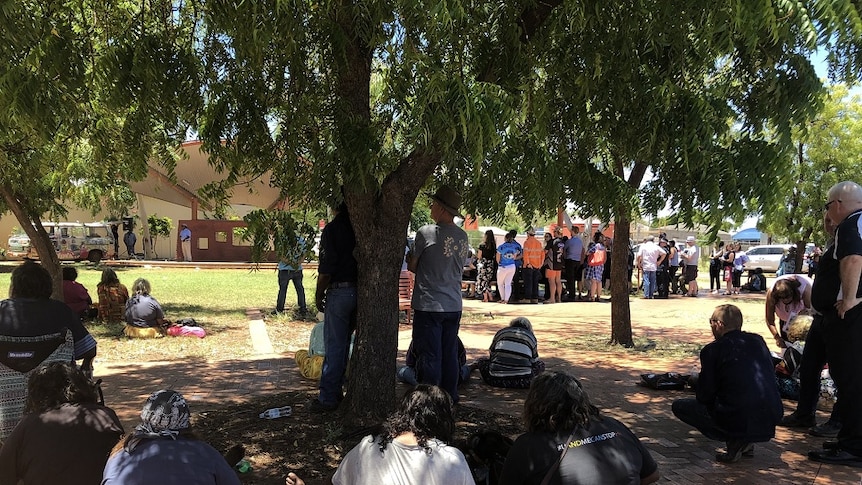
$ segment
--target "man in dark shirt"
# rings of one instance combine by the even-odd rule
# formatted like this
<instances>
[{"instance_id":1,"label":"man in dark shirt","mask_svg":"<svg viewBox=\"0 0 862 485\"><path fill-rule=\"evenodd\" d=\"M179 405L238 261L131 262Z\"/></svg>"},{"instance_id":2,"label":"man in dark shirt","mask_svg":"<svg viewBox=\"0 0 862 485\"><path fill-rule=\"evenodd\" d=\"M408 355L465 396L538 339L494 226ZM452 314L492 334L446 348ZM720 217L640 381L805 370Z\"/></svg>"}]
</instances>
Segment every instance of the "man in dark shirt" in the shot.
<instances>
[{"instance_id":1,"label":"man in dark shirt","mask_svg":"<svg viewBox=\"0 0 862 485\"><path fill-rule=\"evenodd\" d=\"M816 427L815 412L820 393L820 381L822 370L828 361L824 325L824 315L834 310L834 305L840 286L838 279L828 277L829 272L839 272L838 263L834 256L834 243L830 243L822 254L818 274L825 272L827 276L815 278L811 290L812 307L814 312L813 321L806 337L802 358L799 368L799 398L796 410L782 419L780 426L810 428L809 433L815 436L835 437L841 426L839 408L839 401L834 404L830 420ZM824 230L831 238L835 235L835 225L828 216L824 213Z\"/></svg>"},{"instance_id":2,"label":"man in dark shirt","mask_svg":"<svg viewBox=\"0 0 862 485\"><path fill-rule=\"evenodd\" d=\"M825 208L830 219L838 224L835 235L834 256L838 263L838 269L822 269L816 280L824 279L834 288L836 281L839 286L834 299L828 299L815 308L824 313L827 353L832 377L840 391L839 415L842 425L835 442L824 443L824 450L809 451L809 458L814 461L862 467L862 365L858 350L862 344L862 275L862 187L852 181L844 181L833 186L829 191ZM834 308L827 308L831 301Z\"/></svg>"},{"instance_id":3,"label":"man in dark shirt","mask_svg":"<svg viewBox=\"0 0 862 485\"><path fill-rule=\"evenodd\" d=\"M324 339L325 355L319 387L319 395L311 404L311 412L328 412L336 409L341 401L344 376L348 361L351 336L355 328L357 300L357 263L353 255L356 242L346 205L343 201L334 211L335 217L322 231L319 247L319 272L315 298L317 309L324 311Z\"/></svg>"},{"instance_id":4,"label":"man in dark shirt","mask_svg":"<svg viewBox=\"0 0 862 485\"><path fill-rule=\"evenodd\" d=\"M704 347L700 354L701 370L696 387L696 399L680 399L673 402L672 411L678 418L702 432L707 438L727 442L727 451L716 456L717 461L729 463L738 461L743 454L750 455L753 451L753 443L768 441L774 437L775 427L783 415L783 407L774 373L774 366L765 341L758 335L741 331L743 321L740 309L733 305L719 305L714 311L709 321L715 340Z\"/></svg>"}]
</instances>

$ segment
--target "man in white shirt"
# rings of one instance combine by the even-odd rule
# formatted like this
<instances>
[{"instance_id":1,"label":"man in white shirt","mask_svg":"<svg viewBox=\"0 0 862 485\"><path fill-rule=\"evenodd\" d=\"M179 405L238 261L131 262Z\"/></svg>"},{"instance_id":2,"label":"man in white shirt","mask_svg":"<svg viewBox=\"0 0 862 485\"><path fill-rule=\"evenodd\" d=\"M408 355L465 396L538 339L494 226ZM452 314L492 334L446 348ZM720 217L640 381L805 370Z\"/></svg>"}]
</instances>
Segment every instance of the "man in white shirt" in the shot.
<instances>
[{"instance_id":1,"label":"man in white shirt","mask_svg":"<svg viewBox=\"0 0 862 485\"><path fill-rule=\"evenodd\" d=\"M696 297L698 292L698 287L696 279L698 272L699 250L695 243L696 241L694 236L688 236L686 240L686 247L680 253L681 259L685 264L685 280L688 285L688 292L686 296Z\"/></svg>"},{"instance_id":2,"label":"man in white shirt","mask_svg":"<svg viewBox=\"0 0 862 485\"><path fill-rule=\"evenodd\" d=\"M637 266L643 271L644 298L649 299L653 299L657 286L656 276L658 267L667 255L663 249L655 243L655 236L648 236L645 243L640 246L637 256Z\"/></svg>"}]
</instances>

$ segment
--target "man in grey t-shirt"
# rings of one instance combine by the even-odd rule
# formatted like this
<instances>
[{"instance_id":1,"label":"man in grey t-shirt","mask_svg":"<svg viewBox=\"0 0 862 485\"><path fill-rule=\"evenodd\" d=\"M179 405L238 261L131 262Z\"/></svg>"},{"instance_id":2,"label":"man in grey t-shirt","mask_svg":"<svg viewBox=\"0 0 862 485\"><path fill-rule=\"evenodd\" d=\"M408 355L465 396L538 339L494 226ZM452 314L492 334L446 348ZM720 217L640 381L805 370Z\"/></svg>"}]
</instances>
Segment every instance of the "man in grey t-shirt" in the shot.
<instances>
[{"instance_id":1,"label":"man in grey t-shirt","mask_svg":"<svg viewBox=\"0 0 862 485\"><path fill-rule=\"evenodd\" d=\"M468 241L466 233L454 223L454 216L462 217L458 210L461 199L460 195L448 186L443 186L432 196L431 215L435 223L424 226L417 231L414 247L408 256L408 269L416 274L412 300L413 318L413 339L418 383L438 385L449 393L454 403L459 401L457 389L459 374L457 339L462 309L461 282L463 263L468 251Z\"/></svg>"}]
</instances>

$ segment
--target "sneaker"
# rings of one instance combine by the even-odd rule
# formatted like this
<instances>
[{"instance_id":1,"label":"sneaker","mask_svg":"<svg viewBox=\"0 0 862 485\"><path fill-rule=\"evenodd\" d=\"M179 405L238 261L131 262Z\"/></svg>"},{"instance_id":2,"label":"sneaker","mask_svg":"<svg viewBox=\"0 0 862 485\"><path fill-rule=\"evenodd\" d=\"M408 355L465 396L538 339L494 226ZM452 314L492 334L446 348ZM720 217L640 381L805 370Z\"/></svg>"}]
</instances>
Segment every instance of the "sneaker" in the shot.
<instances>
[{"instance_id":1,"label":"sneaker","mask_svg":"<svg viewBox=\"0 0 862 485\"><path fill-rule=\"evenodd\" d=\"M751 443L740 441L729 441L727 443L726 452L716 454L716 461L723 463L734 463L740 460L741 456L753 456L753 444Z\"/></svg>"},{"instance_id":2,"label":"sneaker","mask_svg":"<svg viewBox=\"0 0 862 485\"><path fill-rule=\"evenodd\" d=\"M321 414L330 412L334 411L338 408L338 404L323 404L318 398L312 400L309 406L309 412L313 414Z\"/></svg>"},{"instance_id":3,"label":"sneaker","mask_svg":"<svg viewBox=\"0 0 862 485\"><path fill-rule=\"evenodd\" d=\"M818 437L833 438L837 437L838 434L841 429L841 424L833 421L831 419L821 425L812 427L808 429L808 434Z\"/></svg>"},{"instance_id":4,"label":"sneaker","mask_svg":"<svg viewBox=\"0 0 862 485\"><path fill-rule=\"evenodd\" d=\"M816 421L814 415L801 416L795 412L793 412L782 419L778 425L783 427L796 428L810 428L816 426Z\"/></svg>"}]
</instances>

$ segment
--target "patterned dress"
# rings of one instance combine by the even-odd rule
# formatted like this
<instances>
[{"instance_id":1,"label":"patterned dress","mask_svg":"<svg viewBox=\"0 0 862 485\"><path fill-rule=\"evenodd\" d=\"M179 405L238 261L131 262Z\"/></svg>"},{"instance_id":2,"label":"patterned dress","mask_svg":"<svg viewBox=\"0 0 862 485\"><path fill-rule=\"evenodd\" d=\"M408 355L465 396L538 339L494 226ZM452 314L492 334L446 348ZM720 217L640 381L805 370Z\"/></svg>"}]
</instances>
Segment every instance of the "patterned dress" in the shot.
<instances>
[{"instance_id":1,"label":"patterned dress","mask_svg":"<svg viewBox=\"0 0 862 485\"><path fill-rule=\"evenodd\" d=\"M584 277L588 280L594 280L601 281L604 269L604 264L596 266L588 265L585 270ZM588 260L590 255L594 254L597 250L605 250L605 247L600 243L591 243L588 252Z\"/></svg>"},{"instance_id":2,"label":"patterned dress","mask_svg":"<svg viewBox=\"0 0 862 485\"><path fill-rule=\"evenodd\" d=\"M496 277L496 263L495 258L496 248L486 248L484 244L479 246L479 260L477 266L478 272L477 276L476 293L481 294L491 291L491 283Z\"/></svg>"},{"instance_id":3,"label":"patterned dress","mask_svg":"<svg viewBox=\"0 0 862 485\"><path fill-rule=\"evenodd\" d=\"M107 322L123 322L126 302L129 298L128 289L123 285L119 283L118 284L109 286L101 285L97 286L99 318Z\"/></svg>"}]
</instances>

